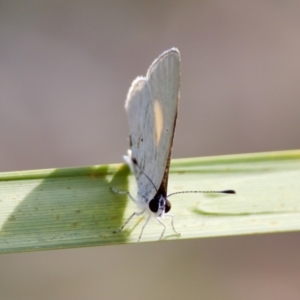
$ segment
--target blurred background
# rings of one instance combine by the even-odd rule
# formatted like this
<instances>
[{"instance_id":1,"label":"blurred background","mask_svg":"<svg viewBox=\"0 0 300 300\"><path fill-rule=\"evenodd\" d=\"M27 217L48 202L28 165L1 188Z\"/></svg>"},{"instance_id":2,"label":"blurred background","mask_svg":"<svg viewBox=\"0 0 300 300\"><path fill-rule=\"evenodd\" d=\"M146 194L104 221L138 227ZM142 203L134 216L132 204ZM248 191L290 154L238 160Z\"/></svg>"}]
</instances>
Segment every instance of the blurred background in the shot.
<instances>
[{"instance_id":1,"label":"blurred background","mask_svg":"<svg viewBox=\"0 0 300 300\"><path fill-rule=\"evenodd\" d=\"M0 171L71 167L121 162L127 148L128 126L123 106L129 86L136 76L145 74L152 61L163 51L174 46L180 48L182 61L181 101L174 145L173 158L299 149L300 105L300 1L164 1L117 1L32 1L1 0L0 6ZM281 234L164 242L124 246L114 246L0 255L0 298L5 300L66 299L201 299L299 299L300 257L300 233Z\"/></svg>"}]
</instances>

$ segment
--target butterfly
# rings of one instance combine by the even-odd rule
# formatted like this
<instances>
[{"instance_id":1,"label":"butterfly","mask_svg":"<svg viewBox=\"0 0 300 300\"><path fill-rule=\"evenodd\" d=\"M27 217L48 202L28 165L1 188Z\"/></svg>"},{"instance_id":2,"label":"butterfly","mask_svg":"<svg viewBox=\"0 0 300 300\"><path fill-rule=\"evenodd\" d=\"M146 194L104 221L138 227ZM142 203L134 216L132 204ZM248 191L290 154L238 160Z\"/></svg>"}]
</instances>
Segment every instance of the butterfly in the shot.
<instances>
[{"instance_id":1,"label":"butterfly","mask_svg":"<svg viewBox=\"0 0 300 300\"><path fill-rule=\"evenodd\" d=\"M138 188L137 199L131 196L130 192L121 191L111 188L113 192L126 194L137 204L137 209L127 220L120 229L114 232L120 232L134 216L138 216L144 214L148 215L147 219L142 228L138 241L141 239L143 232L151 217L154 216L163 227L160 239L164 236L166 225L162 222L162 218L166 216L170 217L173 230L178 235L179 235L174 226L174 217L169 212L171 208L171 203L168 199L170 196L181 193L202 192L206 191L183 191L167 195L168 179L172 147L177 117L179 97L180 97L180 53L178 49L173 48L162 53L150 66L145 77L137 77L133 82L128 92L125 107L128 119L130 131L129 140L130 148L127 155L124 159L134 174L136 179ZM213 191L213 193L236 193L232 190L226 190L224 191Z\"/></svg>"}]
</instances>

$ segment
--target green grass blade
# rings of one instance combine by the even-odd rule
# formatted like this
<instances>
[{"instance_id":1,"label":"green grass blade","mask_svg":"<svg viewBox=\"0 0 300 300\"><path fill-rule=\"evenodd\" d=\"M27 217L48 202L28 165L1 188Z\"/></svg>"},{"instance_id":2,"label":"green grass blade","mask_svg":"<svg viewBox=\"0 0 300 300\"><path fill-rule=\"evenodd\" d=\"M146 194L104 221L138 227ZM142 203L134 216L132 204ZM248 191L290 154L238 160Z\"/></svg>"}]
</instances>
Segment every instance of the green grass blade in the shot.
<instances>
[{"instance_id":1,"label":"green grass blade","mask_svg":"<svg viewBox=\"0 0 300 300\"><path fill-rule=\"evenodd\" d=\"M0 174L0 253L41 250L128 243L137 242L143 222L143 217L135 217L121 233L113 234L135 209L135 204L125 196L112 193L109 187L130 191L134 196L136 192L135 180L125 165L108 165L82 168L42 170L4 173ZM294 231L300 229L300 150L276 152L173 160L169 178L169 193L188 190L217 190L236 189L237 195L213 194L181 194L172 196L172 213L175 219L175 227L181 234L180 238L174 234L168 217L163 220L167 227L164 240L275 232ZM157 241L163 228L157 221L151 220L145 230L141 241Z\"/></svg>"}]
</instances>

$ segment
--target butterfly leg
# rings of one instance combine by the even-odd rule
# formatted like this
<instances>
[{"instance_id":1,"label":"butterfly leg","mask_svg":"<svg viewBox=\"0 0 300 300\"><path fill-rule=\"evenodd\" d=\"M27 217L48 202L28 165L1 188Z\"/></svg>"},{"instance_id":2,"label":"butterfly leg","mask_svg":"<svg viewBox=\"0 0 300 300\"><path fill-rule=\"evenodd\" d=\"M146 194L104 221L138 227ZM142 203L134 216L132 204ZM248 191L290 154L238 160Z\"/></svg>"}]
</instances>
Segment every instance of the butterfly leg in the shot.
<instances>
[{"instance_id":1,"label":"butterfly leg","mask_svg":"<svg viewBox=\"0 0 300 300\"><path fill-rule=\"evenodd\" d=\"M124 228L129 222L136 214L136 212L134 212L125 222L118 230L113 231L113 233L117 233L123 230Z\"/></svg>"},{"instance_id":2,"label":"butterfly leg","mask_svg":"<svg viewBox=\"0 0 300 300\"><path fill-rule=\"evenodd\" d=\"M122 191L118 190L113 187L110 187L110 190L115 193L119 194L128 195L133 202L137 203L136 199L134 199L132 195L127 191Z\"/></svg>"},{"instance_id":3,"label":"butterfly leg","mask_svg":"<svg viewBox=\"0 0 300 300\"><path fill-rule=\"evenodd\" d=\"M171 223L173 230L176 234L176 235L180 236L178 235L182 235L178 232L177 232L174 226L174 216L171 214L167 214L164 216L172 218L171 219Z\"/></svg>"},{"instance_id":4,"label":"butterfly leg","mask_svg":"<svg viewBox=\"0 0 300 300\"><path fill-rule=\"evenodd\" d=\"M124 223L118 230L113 231L113 233L117 233L123 230L124 228L130 221L134 216L138 216L143 214L144 213L146 209L143 210L139 212L134 212ZM137 203L137 202L131 195L128 191L122 191L118 190L113 187L110 187L111 191L118 194L128 195L133 202ZM147 224L149 220L150 214L145 224L142 229L142 231L141 233L138 241L140 241L144 228Z\"/></svg>"},{"instance_id":5,"label":"butterfly leg","mask_svg":"<svg viewBox=\"0 0 300 300\"><path fill-rule=\"evenodd\" d=\"M123 230L124 228L130 221L134 216L138 216L144 213L146 211L144 210L140 211L142 212L134 212L124 223L118 230L113 231L113 233L117 233Z\"/></svg>"},{"instance_id":6,"label":"butterfly leg","mask_svg":"<svg viewBox=\"0 0 300 300\"><path fill-rule=\"evenodd\" d=\"M160 241L162 239L166 229L166 226L158 217L157 220L164 228L159 239Z\"/></svg>"},{"instance_id":7,"label":"butterfly leg","mask_svg":"<svg viewBox=\"0 0 300 300\"><path fill-rule=\"evenodd\" d=\"M135 212L126 220L122 226L122 227L117 230L113 231L113 233L117 233L123 230L124 228L130 221L134 216L138 216L142 215L145 211L146 210L141 210L143 211Z\"/></svg>"}]
</instances>

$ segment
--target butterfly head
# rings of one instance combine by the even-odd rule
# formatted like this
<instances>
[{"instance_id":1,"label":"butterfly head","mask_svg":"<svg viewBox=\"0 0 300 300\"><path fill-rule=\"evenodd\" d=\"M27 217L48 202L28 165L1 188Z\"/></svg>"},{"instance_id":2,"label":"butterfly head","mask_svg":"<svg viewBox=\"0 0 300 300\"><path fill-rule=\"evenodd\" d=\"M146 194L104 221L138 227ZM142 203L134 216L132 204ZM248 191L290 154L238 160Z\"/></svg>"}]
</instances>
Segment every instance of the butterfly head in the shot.
<instances>
[{"instance_id":1,"label":"butterfly head","mask_svg":"<svg viewBox=\"0 0 300 300\"><path fill-rule=\"evenodd\" d=\"M169 212L171 208L171 202L162 195L163 194L157 193L154 197L149 203L149 207L150 211L154 213L159 217L163 217L164 214Z\"/></svg>"}]
</instances>

